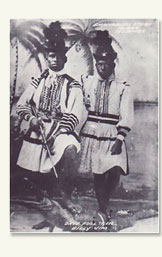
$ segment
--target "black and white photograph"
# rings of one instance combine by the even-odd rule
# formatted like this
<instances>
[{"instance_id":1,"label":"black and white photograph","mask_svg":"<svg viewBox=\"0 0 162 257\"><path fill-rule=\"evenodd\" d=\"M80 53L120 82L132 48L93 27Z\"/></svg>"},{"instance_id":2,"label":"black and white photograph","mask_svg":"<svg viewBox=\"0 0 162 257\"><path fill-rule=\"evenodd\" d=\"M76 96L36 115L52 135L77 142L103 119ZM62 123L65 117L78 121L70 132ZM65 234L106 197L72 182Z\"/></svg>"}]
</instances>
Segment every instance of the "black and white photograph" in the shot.
<instances>
[{"instance_id":1,"label":"black and white photograph","mask_svg":"<svg viewBox=\"0 0 162 257\"><path fill-rule=\"evenodd\" d=\"M93 18L85 19L38 19L10 19L10 233L80 233L84 234L99 233L114 234L159 233L159 140L158 135L159 129L159 21L155 19L97 19Z\"/></svg>"}]
</instances>

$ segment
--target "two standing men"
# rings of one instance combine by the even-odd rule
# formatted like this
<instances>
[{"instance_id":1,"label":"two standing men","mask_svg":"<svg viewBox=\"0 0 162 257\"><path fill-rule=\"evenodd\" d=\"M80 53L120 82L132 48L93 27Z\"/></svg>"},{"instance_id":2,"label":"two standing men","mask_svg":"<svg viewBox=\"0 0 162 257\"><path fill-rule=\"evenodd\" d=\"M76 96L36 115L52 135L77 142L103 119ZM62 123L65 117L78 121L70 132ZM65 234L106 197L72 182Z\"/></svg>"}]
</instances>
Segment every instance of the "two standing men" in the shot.
<instances>
[{"instance_id":1,"label":"two standing men","mask_svg":"<svg viewBox=\"0 0 162 257\"><path fill-rule=\"evenodd\" d=\"M128 174L126 147L124 139L131 127L133 115L133 104L130 93L130 86L125 83L116 82L114 71L115 67L115 60L117 56L112 47L110 39L107 34L107 39L99 46L94 56L96 60L97 75L87 77L83 79L83 88L72 78L64 73L64 67L66 60L65 33L61 28L58 22L51 24L49 28L45 31L45 35L48 40L46 46L48 68L39 79L34 79L29 87L20 98L18 104L18 114L29 123L29 132L24 140L19 156L17 164L23 168L35 172L50 172L52 165L45 149L42 144L39 122L40 117L46 132L47 141L51 151L54 165L62 166L63 172L58 175L62 177L61 183L64 193L63 201L68 209L72 211L76 209L70 200L73 187L73 182L77 168L77 153L80 151L79 134L82 127L82 145L83 147L79 172L92 172L94 175L94 183L96 195L98 201L100 212L107 216L107 208L109 199L111 194L115 189L119 181L120 174ZM33 115L31 103L33 102L37 111L37 118ZM88 114L87 122L85 119L87 112ZM86 103L88 111L84 108Z\"/></svg>"}]
</instances>

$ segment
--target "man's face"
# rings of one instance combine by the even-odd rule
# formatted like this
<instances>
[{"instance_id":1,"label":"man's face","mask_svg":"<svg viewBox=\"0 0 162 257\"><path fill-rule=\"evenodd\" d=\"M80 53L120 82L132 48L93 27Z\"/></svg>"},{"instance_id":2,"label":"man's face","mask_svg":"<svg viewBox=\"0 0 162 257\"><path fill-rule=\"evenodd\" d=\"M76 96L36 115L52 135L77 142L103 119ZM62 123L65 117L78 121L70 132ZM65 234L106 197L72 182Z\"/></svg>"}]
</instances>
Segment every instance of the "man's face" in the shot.
<instances>
[{"instance_id":1,"label":"man's face","mask_svg":"<svg viewBox=\"0 0 162 257\"><path fill-rule=\"evenodd\" d=\"M65 57L53 52L49 52L47 55L48 67L52 70L57 72L58 71L62 70L64 68L65 62Z\"/></svg>"},{"instance_id":2,"label":"man's face","mask_svg":"<svg viewBox=\"0 0 162 257\"><path fill-rule=\"evenodd\" d=\"M96 66L98 74L99 74L102 79L106 79L110 77L109 76L113 73L114 69L113 63L114 64L112 61L105 60L107 61L103 60L97 60L96 62Z\"/></svg>"}]
</instances>

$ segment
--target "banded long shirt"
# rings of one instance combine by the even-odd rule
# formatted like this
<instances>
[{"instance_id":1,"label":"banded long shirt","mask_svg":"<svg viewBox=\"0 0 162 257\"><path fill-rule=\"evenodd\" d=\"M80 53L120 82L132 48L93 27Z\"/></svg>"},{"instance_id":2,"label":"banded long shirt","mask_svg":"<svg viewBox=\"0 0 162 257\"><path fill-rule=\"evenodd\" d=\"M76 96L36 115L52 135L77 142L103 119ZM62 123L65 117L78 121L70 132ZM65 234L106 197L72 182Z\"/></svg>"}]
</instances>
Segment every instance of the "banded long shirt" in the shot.
<instances>
[{"instance_id":1,"label":"banded long shirt","mask_svg":"<svg viewBox=\"0 0 162 257\"><path fill-rule=\"evenodd\" d=\"M134 118L134 114L133 101L131 90L131 86L125 82L118 81L113 74L106 80L101 79L98 74L98 76L91 76L83 77L84 92L85 98L85 102L87 106L88 110L88 118L86 123L83 128L81 133L82 137L82 146L83 146L81 159L80 172L91 172L101 174L109 170L115 166L119 166L123 169L123 174L128 174L128 158L126 150L125 139L132 126ZM118 138L123 141L122 148L122 153L118 155L111 155L111 148L114 143L117 137Z\"/></svg>"},{"instance_id":2,"label":"banded long shirt","mask_svg":"<svg viewBox=\"0 0 162 257\"><path fill-rule=\"evenodd\" d=\"M44 123L46 137L51 136L57 130L62 129L66 132L58 136L55 141L53 148L54 147L55 154L52 156L54 165L59 161L65 149L68 145L73 144L76 146L78 151L80 150L79 135L80 130L84 122L83 114L85 110L83 99L83 95L82 88L79 83L65 73L64 70L56 73L49 69L48 69L37 79L33 78L29 87L24 92L20 98L17 105L17 112L18 114L27 126L27 132L31 119L36 115L33 112L33 105L35 109L37 117L41 117ZM17 164L26 169L34 171L49 172L52 166L47 153L43 145L41 135L35 132L31 132L29 135L28 131L25 136L18 160Z\"/></svg>"}]
</instances>

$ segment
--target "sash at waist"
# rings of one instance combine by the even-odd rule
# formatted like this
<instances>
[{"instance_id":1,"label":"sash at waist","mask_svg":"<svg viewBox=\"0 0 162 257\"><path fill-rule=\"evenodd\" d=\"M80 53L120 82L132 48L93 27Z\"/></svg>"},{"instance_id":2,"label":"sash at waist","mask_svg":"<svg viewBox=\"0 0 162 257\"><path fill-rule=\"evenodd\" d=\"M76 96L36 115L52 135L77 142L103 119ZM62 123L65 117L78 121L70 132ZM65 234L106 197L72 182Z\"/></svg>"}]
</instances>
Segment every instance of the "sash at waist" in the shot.
<instances>
[{"instance_id":1,"label":"sash at waist","mask_svg":"<svg viewBox=\"0 0 162 257\"><path fill-rule=\"evenodd\" d=\"M108 141L106 140L115 141L116 139L116 137L102 137L104 136L98 137L98 136L85 133L81 132L81 136L83 137L87 137L93 139L95 139L99 141Z\"/></svg>"},{"instance_id":2,"label":"sash at waist","mask_svg":"<svg viewBox=\"0 0 162 257\"><path fill-rule=\"evenodd\" d=\"M87 122L88 121L100 123L105 123L115 125L118 123L119 119L119 115L109 114L101 114L91 111L89 111L88 116Z\"/></svg>"},{"instance_id":3,"label":"sash at waist","mask_svg":"<svg viewBox=\"0 0 162 257\"><path fill-rule=\"evenodd\" d=\"M39 118L40 116L41 118L44 122L48 122L47 123L52 121L53 120L59 120L63 117L63 113L58 113L54 115L43 114L39 112L38 114Z\"/></svg>"},{"instance_id":4,"label":"sash at waist","mask_svg":"<svg viewBox=\"0 0 162 257\"><path fill-rule=\"evenodd\" d=\"M33 138L28 135L25 135L24 137L24 141L31 142L29 143L40 145L44 145L43 141L41 139ZM68 131L66 132L62 132L61 134L71 135L75 137L75 138L80 144L80 137L77 135L78 134L73 131Z\"/></svg>"}]
</instances>

